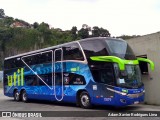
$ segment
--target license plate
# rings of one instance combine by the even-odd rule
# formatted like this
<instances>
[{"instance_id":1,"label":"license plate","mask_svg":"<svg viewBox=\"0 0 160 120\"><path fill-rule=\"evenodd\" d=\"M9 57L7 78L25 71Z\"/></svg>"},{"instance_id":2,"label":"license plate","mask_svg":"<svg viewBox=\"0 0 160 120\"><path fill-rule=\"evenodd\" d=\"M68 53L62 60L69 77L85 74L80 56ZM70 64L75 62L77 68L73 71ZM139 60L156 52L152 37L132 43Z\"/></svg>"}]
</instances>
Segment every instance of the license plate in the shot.
<instances>
[{"instance_id":1,"label":"license plate","mask_svg":"<svg viewBox=\"0 0 160 120\"><path fill-rule=\"evenodd\" d=\"M135 101L134 104L139 104L139 101Z\"/></svg>"}]
</instances>

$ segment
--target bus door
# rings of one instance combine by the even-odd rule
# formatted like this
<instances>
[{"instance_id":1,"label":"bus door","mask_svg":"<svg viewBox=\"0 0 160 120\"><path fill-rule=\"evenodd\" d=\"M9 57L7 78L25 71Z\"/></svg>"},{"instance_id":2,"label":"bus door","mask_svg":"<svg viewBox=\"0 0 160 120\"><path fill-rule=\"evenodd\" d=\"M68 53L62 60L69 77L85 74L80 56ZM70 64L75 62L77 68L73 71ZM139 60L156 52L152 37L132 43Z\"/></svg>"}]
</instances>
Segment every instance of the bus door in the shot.
<instances>
[{"instance_id":1,"label":"bus door","mask_svg":"<svg viewBox=\"0 0 160 120\"><path fill-rule=\"evenodd\" d=\"M61 101L63 100L64 92L63 76L63 49L61 48L57 48L59 49L55 49L54 52L54 94L56 101Z\"/></svg>"},{"instance_id":2,"label":"bus door","mask_svg":"<svg viewBox=\"0 0 160 120\"><path fill-rule=\"evenodd\" d=\"M94 90L94 94L95 100L96 102L98 98L103 98L105 102L106 101L111 101L111 98L115 97L114 96L114 92L110 91L110 89L114 89L115 82L114 79L114 72L113 67L111 63L107 63L95 62L98 63L94 66L96 67L91 69L93 76L94 79L97 84L96 85L95 84L93 88Z\"/></svg>"}]
</instances>

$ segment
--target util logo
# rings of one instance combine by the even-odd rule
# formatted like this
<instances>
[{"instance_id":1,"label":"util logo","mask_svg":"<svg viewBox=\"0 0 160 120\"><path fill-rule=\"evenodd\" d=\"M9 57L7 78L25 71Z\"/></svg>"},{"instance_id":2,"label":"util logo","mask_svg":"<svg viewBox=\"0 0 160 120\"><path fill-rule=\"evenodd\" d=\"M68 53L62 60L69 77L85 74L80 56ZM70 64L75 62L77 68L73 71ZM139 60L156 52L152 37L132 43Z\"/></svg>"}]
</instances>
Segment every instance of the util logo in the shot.
<instances>
[{"instance_id":1,"label":"util logo","mask_svg":"<svg viewBox=\"0 0 160 120\"><path fill-rule=\"evenodd\" d=\"M9 75L7 76L8 80L8 86L12 86L12 84L15 86L19 85L17 86L23 86L24 84L24 68L22 68L18 69L15 73L14 71L13 75ZM17 85L17 83L18 83L18 84Z\"/></svg>"}]
</instances>

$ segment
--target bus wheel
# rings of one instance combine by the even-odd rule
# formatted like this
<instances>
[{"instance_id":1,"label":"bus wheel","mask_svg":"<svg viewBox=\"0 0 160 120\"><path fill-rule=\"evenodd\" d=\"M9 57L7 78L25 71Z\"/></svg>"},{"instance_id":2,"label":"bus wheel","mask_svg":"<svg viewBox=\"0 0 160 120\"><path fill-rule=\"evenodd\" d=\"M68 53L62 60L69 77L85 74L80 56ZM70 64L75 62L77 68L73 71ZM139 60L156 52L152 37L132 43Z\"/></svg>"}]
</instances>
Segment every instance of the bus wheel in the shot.
<instances>
[{"instance_id":1,"label":"bus wheel","mask_svg":"<svg viewBox=\"0 0 160 120\"><path fill-rule=\"evenodd\" d=\"M14 100L18 102L19 100L20 102L20 96L18 91L17 89L14 93Z\"/></svg>"},{"instance_id":2,"label":"bus wheel","mask_svg":"<svg viewBox=\"0 0 160 120\"><path fill-rule=\"evenodd\" d=\"M79 100L80 98L79 103L80 101L80 106L83 108L87 109L91 108L92 105L91 104L90 96L89 95L86 91L83 91L80 95Z\"/></svg>"},{"instance_id":3,"label":"bus wheel","mask_svg":"<svg viewBox=\"0 0 160 120\"><path fill-rule=\"evenodd\" d=\"M28 100L26 91L24 90L22 93L22 100L23 102L27 102Z\"/></svg>"}]
</instances>

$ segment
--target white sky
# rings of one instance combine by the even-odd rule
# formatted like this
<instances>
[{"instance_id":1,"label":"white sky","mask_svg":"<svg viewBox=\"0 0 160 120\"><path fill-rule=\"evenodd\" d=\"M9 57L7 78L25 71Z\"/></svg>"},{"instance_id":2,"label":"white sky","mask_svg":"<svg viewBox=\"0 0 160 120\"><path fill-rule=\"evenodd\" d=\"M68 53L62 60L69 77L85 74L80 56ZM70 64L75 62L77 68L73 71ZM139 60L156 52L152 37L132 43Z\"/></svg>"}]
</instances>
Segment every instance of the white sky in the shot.
<instances>
[{"instance_id":1,"label":"white sky","mask_svg":"<svg viewBox=\"0 0 160 120\"><path fill-rule=\"evenodd\" d=\"M0 8L4 9L6 15L16 18L24 20L30 23L39 22L37 23L45 22L55 28L60 28L63 30L68 30L72 28L72 26L77 26L79 30L82 26L82 24L86 24L92 27L95 26L102 27L106 29L110 32L112 36L119 36L124 34L127 35L143 35L152 33L160 31L160 0L0 0Z\"/></svg>"}]
</instances>

